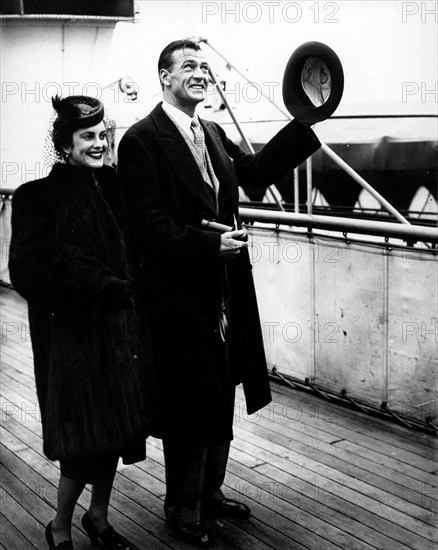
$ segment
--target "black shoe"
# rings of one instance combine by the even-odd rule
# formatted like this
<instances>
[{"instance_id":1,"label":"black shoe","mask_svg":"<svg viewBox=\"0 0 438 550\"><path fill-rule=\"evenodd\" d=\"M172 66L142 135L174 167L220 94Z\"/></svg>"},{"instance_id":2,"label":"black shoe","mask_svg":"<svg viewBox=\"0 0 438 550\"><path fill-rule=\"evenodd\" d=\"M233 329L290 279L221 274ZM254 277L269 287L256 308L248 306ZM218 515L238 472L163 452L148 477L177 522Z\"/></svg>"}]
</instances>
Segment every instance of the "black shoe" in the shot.
<instances>
[{"instance_id":1,"label":"black shoe","mask_svg":"<svg viewBox=\"0 0 438 550\"><path fill-rule=\"evenodd\" d=\"M137 547L129 543L127 539L115 531L113 527L109 526L101 532L99 533L93 524L87 512L82 518L82 525L90 539L91 545L97 545L99 542L107 550L138 550Z\"/></svg>"},{"instance_id":2,"label":"black shoe","mask_svg":"<svg viewBox=\"0 0 438 550\"><path fill-rule=\"evenodd\" d=\"M207 504L207 508L211 513L226 517L240 519L245 519L249 517L251 512L250 508L243 503L229 498L225 498L221 500L210 500Z\"/></svg>"},{"instance_id":3,"label":"black shoe","mask_svg":"<svg viewBox=\"0 0 438 550\"><path fill-rule=\"evenodd\" d=\"M53 535L51 527L52 522L51 522L46 526L45 533L46 540L47 542L50 550L73 550L73 546L71 540L61 542L56 547L54 542Z\"/></svg>"},{"instance_id":4,"label":"black shoe","mask_svg":"<svg viewBox=\"0 0 438 550\"><path fill-rule=\"evenodd\" d=\"M170 515L168 515L167 518L170 524L178 536L183 540L197 546L202 547L207 547L210 541L207 532L205 528L201 522L194 522L181 524L175 519Z\"/></svg>"}]
</instances>

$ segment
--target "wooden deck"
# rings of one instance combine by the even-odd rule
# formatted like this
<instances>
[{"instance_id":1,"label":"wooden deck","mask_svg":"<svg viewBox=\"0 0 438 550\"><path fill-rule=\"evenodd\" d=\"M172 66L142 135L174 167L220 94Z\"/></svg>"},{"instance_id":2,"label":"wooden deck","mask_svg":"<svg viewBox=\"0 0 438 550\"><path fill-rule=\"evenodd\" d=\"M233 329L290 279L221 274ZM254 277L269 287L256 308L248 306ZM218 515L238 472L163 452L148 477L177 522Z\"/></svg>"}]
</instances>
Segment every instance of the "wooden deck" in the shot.
<instances>
[{"instance_id":1,"label":"wooden deck","mask_svg":"<svg viewBox=\"0 0 438 550\"><path fill-rule=\"evenodd\" d=\"M436 508L437 438L328 403L316 397L273 384L274 402L259 415L246 416L241 391L236 401L235 432L226 480L228 495L240 498L251 506L253 514L248 521L209 520L214 549L289 550L409 550L436 550L437 536ZM56 463L48 462L42 453L41 427L33 380L32 356L25 303L15 292L1 288L2 337L0 469L1 475L0 550L45 549L44 526L53 518L59 472ZM148 457L145 462L132 466L119 466L110 511L110 522L141 549L161 550L194 548L176 539L165 521L162 505L165 491L163 459L160 440L149 439L147 446ZM76 550L92 548L80 527L80 519L90 499L87 489L81 497L74 516L73 538Z\"/></svg>"}]
</instances>

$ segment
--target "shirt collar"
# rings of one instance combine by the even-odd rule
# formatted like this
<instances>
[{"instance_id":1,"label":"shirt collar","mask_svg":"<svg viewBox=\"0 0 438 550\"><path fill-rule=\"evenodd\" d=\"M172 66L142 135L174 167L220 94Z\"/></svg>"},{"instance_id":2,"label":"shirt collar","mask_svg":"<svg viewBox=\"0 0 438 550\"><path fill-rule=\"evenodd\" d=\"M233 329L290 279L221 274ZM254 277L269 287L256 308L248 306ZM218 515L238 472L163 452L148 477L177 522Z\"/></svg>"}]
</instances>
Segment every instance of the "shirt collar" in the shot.
<instances>
[{"instance_id":1,"label":"shirt collar","mask_svg":"<svg viewBox=\"0 0 438 550\"><path fill-rule=\"evenodd\" d=\"M198 118L196 114L195 117L191 117L179 109L164 100L162 101L162 107L166 114L184 130L188 136L192 137L193 135L191 128L191 122L193 118Z\"/></svg>"}]
</instances>

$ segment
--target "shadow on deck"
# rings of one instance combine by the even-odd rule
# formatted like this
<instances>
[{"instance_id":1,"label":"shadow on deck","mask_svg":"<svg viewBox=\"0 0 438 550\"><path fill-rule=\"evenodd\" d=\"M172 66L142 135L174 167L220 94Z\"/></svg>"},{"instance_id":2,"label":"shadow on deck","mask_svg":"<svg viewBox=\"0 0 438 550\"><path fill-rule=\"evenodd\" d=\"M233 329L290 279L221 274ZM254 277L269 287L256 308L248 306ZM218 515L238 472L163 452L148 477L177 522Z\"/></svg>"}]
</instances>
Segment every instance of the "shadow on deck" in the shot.
<instances>
[{"instance_id":1,"label":"shadow on deck","mask_svg":"<svg viewBox=\"0 0 438 550\"><path fill-rule=\"evenodd\" d=\"M238 390L235 412L235 428L226 481L227 494L244 500L252 509L251 519L244 521L209 520L214 549L277 550L435 550L437 539L436 505L437 441L434 437L333 405L313 396L272 383L274 401L257 415L246 416L242 391ZM15 292L1 288L2 335L0 471L1 475L0 550L45 548L44 527L53 518L59 470L56 463L49 462L42 453L41 427L33 377L32 354L28 330L26 304ZM141 549L161 550L194 548L177 540L166 523L162 506L165 492L163 459L160 440L149 438L147 445L148 460L137 465L119 467L112 498L109 518L113 525ZM74 516L73 538L76 550L92 548L80 526L80 519L88 505L90 494L87 489L81 497Z\"/></svg>"}]
</instances>

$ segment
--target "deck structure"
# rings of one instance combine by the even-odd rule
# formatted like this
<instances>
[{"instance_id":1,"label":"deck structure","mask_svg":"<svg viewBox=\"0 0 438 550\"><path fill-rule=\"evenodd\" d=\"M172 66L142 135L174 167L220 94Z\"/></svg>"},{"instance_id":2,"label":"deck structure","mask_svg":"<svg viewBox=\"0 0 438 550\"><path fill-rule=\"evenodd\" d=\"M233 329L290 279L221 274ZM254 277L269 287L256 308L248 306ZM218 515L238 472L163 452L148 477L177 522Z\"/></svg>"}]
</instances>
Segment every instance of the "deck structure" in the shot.
<instances>
[{"instance_id":1,"label":"deck structure","mask_svg":"<svg viewBox=\"0 0 438 550\"><path fill-rule=\"evenodd\" d=\"M252 509L252 517L244 521L232 521L207 518L212 536L212 548L218 550L436 550L438 539L436 512L437 494L437 438L324 401L317 397L272 383L274 401L260 413L246 416L242 391L238 390L235 411L234 439L226 478L227 494L245 501ZM33 376L32 352L28 327L26 304L13 290L2 288L0 298L2 333L0 471L0 550L30 550L47 548L43 528L53 518L59 472L58 465L47 460L42 453L41 426ZM158 550L188 550L194 547L178 540L166 522L163 510L163 499L165 492L163 455L160 440L150 438L147 442L147 460L132 466L119 466L111 502L110 519L115 528L124 534L141 549ZM88 505L90 494L87 489L81 497L74 516L73 537L76 550L92 548L80 526L80 519Z\"/></svg>"}]
</instances>

